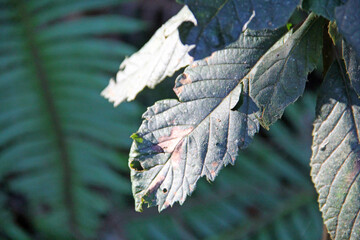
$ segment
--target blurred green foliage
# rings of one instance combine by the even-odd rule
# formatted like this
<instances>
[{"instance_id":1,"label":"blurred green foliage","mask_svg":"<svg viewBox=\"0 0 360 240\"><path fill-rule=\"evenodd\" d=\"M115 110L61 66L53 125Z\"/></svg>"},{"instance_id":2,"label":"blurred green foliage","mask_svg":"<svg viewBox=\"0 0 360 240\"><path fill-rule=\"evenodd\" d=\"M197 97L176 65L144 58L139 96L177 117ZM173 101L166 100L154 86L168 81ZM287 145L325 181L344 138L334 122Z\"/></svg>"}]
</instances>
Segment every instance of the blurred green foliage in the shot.
<instances>
[{"instance_id":1,"label":"blurred green foliage","mask_svg":"<svg viewBox=\"0 0 360 240\"><path fill-rule=\"evenodd\" d=\"M105 196L130 194L127 176L126 151L130 145L129 136L137 126L142 109L137 103L125 104L115 109L99 94L124 57L134 52L134 47L108 36L131 33L144 29L144 24L140 21L103 10L118 6L125 1L113 0L66 0L56 1L36 0L32 1L11 0L1 1L0 46L0 86L0 173L2 208L8 210L3 214L0 233L4 238L19 239L21 232L15 225L3 228L12 219L26 226L30 238L34 237L42 239L69 239L71 235L79 239L94 236L98 230L100 217L108 211L110 205ZM19 206L12 206L14 201L20 201Z\"/></svg>"},{"instance_id":2,"label":"blurred green foliage","mask_svg":"<svg viewBox=\"0 0 360 240\"><path fill-rule=\"evenodd\" d=\"M312 96L307 96L286 111L286 123L278 122L268 134L257 137L249 149L240 155L235 166L226 168L212 185L202 181L195 193L183 207L176 206L160 214L153 209L146 209L143 214L135 213L131 195L127 155L131 141L129 137L139 126L142 112L157 99L171 95L173 81L168 80L161 84L157 90L145 90L139 97L140 101L122 104L115 108L99 95L116 71L123 58L136 50L130 45L120 40L118 36L143 30L145 25L142 21L121 16L113 9L122 6L122 0L0 0L0 239L198 239L306 239L321 239L322 221L317 207L316 198L309 175L310 138L311 127L310 123L313 118L314 102Z\"/></svg>"}]
</instances>

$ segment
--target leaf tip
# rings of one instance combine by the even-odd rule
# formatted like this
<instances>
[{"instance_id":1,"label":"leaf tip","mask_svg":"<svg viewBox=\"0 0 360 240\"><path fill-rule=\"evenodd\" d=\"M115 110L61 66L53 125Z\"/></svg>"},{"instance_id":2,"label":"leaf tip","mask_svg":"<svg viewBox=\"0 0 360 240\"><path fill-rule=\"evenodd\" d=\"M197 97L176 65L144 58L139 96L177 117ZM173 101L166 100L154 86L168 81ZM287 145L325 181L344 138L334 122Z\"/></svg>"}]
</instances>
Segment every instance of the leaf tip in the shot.
<instances>
[{"instance_id":1,"label":"leaf tip","mask_svg":"<svg viewBox=\"0 0 360 240\"><path fill-rule=\"evenodd\" d=\"M141 213L143 212L143 207L142 207L145 201L142 197L138 203L135 198L135 211Z\"/></svg>"}]
</instances>

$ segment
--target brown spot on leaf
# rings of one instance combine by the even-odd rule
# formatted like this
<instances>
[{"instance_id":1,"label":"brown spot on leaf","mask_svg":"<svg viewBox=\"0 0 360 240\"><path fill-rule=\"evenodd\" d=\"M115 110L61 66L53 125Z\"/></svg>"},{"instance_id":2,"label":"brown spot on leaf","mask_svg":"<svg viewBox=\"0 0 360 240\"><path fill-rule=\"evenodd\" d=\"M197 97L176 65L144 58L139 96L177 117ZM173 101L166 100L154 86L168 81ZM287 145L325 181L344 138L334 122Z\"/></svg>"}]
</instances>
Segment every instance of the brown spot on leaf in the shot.
<instances>
[{"instance_id":1,"label":"brown spot on leaf","mask_svg":"<svg viewBox=\"0 0 360 240\"><path fill-rule=\"evenodd\" d=\"M215 53L214 51L212 54L204 59L207 64L209 64L209 60L214 57Z\"/></svg>"},{"instance_id":2,"label":"brown spot on leaf","mask_svg":"<svg viewBox=\"0 0 360 240\"><path fill-rule=\"evenodd\" d=\"M213 169L210 173L213 179L215 178L216 174L214 170Z\"/></svg>"},{"instance_id":3,"label":"brown spot on leaf","mask_svg":"<svg viewBox=\"0 0 360 240\"><path fill-rule=\"evenodd\" d=\"M176 126L171 129L171 132L169 136L163 136L158 139L158 146L160 146L163 150L165 152L170 153L174 152L175 148L177 148L177 145L181 145L183 138L190 133L193 129L193 127L190 127L186 129L183 129L179 127Z\"/></svg>"},{"instance_id":4,"label":"brown spot on leaf","mask_svg":"<svg viewBox=\"0 0 360 240\"><path fill-rule=\"evenodd\" d=\"M159 111L159 107L157 105L154 109L154 114L157 114Z\"/></svg>"},{"instance_id":5,"label":"brown spot on leaf","mask_svg":"<svg viewBox=\"0 0 360 240\"><path fill-rule=\"evenodd\" d=\"M168 153L172 153L171 157L169 159L174 168L178 167L181 161L181 157L183 144L185 139L185 136L189 134L193 129L193 127L190 127L186 129L183 129L179 127L173 127L171 131L170 136L164 136L159 138L158 141L159 141L158 146L160 146L163 150L163 151Z\"/></svg>"},{"instance_id":6,"label":"brown spot on leaf","mask_svg":"<svg viewBox=\"0 0 360 240\"><path fill-rule=\"evenodd\" d=\"M188 74L184 73L183 73L181 78L180 78L179 82L184 85L189 84L192 82L192 81Z\"/></svg>"},{"instance_id":7,"label":"brown spot on leaf","mask_svg":"<svg viewBox=\"0 0 360 240\"><path fill-rule=\"evenodd\" d=\"M217 162L213 162L211 163L212 167L216 168L219 164Z\"/></svg>"},{"instance_id":8,"label":"brown spot on leaf","mask_svg":"<svg viewBox=\"0 0 360 240\"><path fill-rule=\"evenodd\" d=\"M164 203L163 208L168 208L166 207L170 206L170 203L167 199Z\"/></svg>"},{"instance_id":9,"label":"brown spot on leaf","mask_svg":"<svg viewBox=\"0 0 360 240\"><path fill-rule=\"evenodd\" d=\"M182 92L184 87L185 86L179 86L181 87L174 87L173 90L178 97Z\"/></svg>"},{"instance_id":10,"label":"brown spot on leaf","mask_svg":"<svg viewBox=\"0 0 360 240\"><path fill-rule=\"evenodd\" d=\"M360 170L360 158L357 153L355 157L354 162L354 164L350 172L347 176L347 180L348 184L350 184L358 174Z\"/></svg>"},{"instance_id":11,"label":"brown spot on leaf","mask_svg":"<svg viewBox=\"0 0 360 240\"><path fill-rule=\"evenodd\" d=\"M170 160L174 168L178 167L178 165L179 165L181 161L182 147L184 140L183 138L177 145L174 151L173 152L171 157Z\"/></svg>"},{"instance_id":12,"label":"brown spot on leaf","mask_svg":"<svg viewBox=\"0 0 360 240\"><path fill-rule=\"evenodd\" d=\"M152 182L149 186L148 189L148 193L152 193L155 190L162 184L165 179L165 176L163 175L158 175Z\"/></svg>"},{"instance_id":13,"label":"brown spot on leaf","mask_svg":"<svg viewBox=\"0 0 360 240\"><path fill-rule=\"evenodd\" d=\"M193 63L190 67L194 68L198 66L198 64L197 63Z\"/></svg>"}]
</instances>

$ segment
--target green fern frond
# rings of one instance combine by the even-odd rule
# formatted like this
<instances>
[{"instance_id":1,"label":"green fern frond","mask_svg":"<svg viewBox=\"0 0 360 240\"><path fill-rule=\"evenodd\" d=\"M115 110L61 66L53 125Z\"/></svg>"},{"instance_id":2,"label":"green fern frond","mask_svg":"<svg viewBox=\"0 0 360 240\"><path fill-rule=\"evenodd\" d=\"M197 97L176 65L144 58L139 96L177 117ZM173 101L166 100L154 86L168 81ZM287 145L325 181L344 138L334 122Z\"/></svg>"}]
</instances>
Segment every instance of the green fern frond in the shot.
<instances>
[{"instance_id":1,"label":"green fern frond","mask_svg":"<svg viewBox=\"0 0 360 240\"><path fill-rule=\"evenodd\" d=\"M120 41L103 37L109 34L131 33L144 29L144 24L137 20L112 14L84 14L92 11L117 6L125 0L63 0L59 1L41 0L26 1L22 0L1 0L0 5L0 167L0 181L6 181L12 191L24 195L29 202L29 214L33 221L34 227L46 240L53 237L67 239L93 236L98 227L99 218L108 208L108 203L97 189L116 191L119 194L130 194L129 182L113 170L126 168L122 162L127 158L119 151L130 146L129 136L136 128L137 123L132 120L139 117L142 110L137 104L128 104L115 109L99 95L123 58L134 51L134 47ZM0 233L12 239L26 239L15 234L21 234L13 223L10 227L9 212L1 212L0 221L7 219L8 224L1 224Z\"/></svg>"}]
</instances>

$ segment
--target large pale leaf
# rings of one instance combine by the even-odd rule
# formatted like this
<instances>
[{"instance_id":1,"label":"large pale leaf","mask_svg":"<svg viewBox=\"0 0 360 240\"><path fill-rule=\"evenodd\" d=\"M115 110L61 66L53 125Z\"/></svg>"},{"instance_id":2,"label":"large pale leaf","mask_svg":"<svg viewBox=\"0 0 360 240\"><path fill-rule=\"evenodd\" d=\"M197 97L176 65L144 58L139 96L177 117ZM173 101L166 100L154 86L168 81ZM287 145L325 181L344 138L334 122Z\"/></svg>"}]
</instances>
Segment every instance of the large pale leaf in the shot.
<instances>
[{"instance_id":1,"label":"large pale leaf","mask_svg":"<svg viewBox=\"0 0 360 240\"><path fill-rule=\"evenodd\" d=\"M280 121L273 125L270 132L271 140L257 136L247 150L239 152L238 160L242 160L234 166L223 170L211 185L204 181L198 181L196 193L187 201L186 205L174 211L165 211L161 214L149 210L147 215L130 214L124 227L129 233L128 239L152 239L156 236L161 236L165 239L216 239L293 240L321 240L323 223L317 202L317 195L309 176L309 159L311 155L311 145L312 117L315 113L315 105L314 96L306 95L293 105L286 109L285 114L291 122L292 127ZM289 157L289 154L298 158L298 162ZM302 135L308 136L304 139Z\"/></svg>"},{"instance_id":2,"label":"large pale leaf","mask_svg":"<svg viewBox=\"0 0 360 240\"><path fill-rule=\"evenodd\" d=\"M146 87L153 88L168 76L173 75L177 70L190 64L194 59L187 53L194 47L189 45L185 45L180 41L178 27L184 22L191 22L196 24L194 17L190 10L185 6L180 12L165 23L143 47L139 51L123 61L117 74L116 81L111 79L108 86L103 90L102 95L116 106L125 100L129 101L133 100L140 91Z\"/></svg>"},{"instance_id":3,"label":"large pale leaf","mask_svg":"<svg viewBox=\"0 0 360 240\"><path fill-rule=\"evenodd\" d=\"M129 159L130 163L134 194L137 210L141 210L143 202L153 205L158 205L160 211L177 201L183 203L186 197L194 190L197 180L202 176L206 176L209 180L213 180L223 165L233 164L239 148L245 148L258 129L259 118L263 112L258 111L255 103L249 95L256 81L278 79L279 71L285 71L285 78L280 74L284 85L290 85L289 92L295 87L295 94L300 93L297 89L299 84L291 84L293 80L288 72L296 70L296 65L287 64L286 57L299 45L307 44L309 40L307 34L318 31L321 22L312 14L294 35L290 32L281 38L279 32L263 31L256 32L248 31L241 35L238 41L202 60L194 62L176 81L174 90L180 101L174 100L166 100L158 102L143 115L145 119L137 133L133 135L134 140ZM275 89L271 102L275 117L271 116L271 112L265 115L272 119L279 116L279 112L275 112L277 104L284 109L289 100L287 95ZM278 62L284 66L280 69L261 74L263 63ZM295 77L295 81L306 80L307 71L300 70ZM278 49L283 58L273 60L272 53ZM300 59L299 66L308 66L307 59ZM284 48L289 51L280 52ZM264 83L264 89L268 88ZM299 96L295 95L294 100Z\"/></svg>"},{"instance_id":4,"label":"large pale leaf","mask_svg":"<svg viewBox=\"0 0 360 240\"><path fill-rule=\"evenodd\" d=\"M360 0L348 0L345 5L336 8L335 12L336 20L340 33L344 36L345 40L351 45L357 54L358 58L360 58Z\"/></svg>"},{"instance_id":5,"label":"large pale leaf","mask_svg":"<svg viewBox=\"0 0 360 240\"><path fill-rule=\"evenodd\" d=\"M330 20L335 20L335 8L345 3L347 1L345 0L304 0L302 4L302 8L309 10Z\"/></svg>"},{"instance_id":6,"label":"large pale leaf","mask_svg":"<svg viewBox=\"0 0 360 240\"><path fill-rule=\"evenodd\" d=\"M270 31L257 32L253 31L246 31L237 41L226 48L215 53L210 57L203 60L194 62L176 81L174 90L180 100L163 100L150 107L143 116L145 119L137 133L133 135L134 140L129 159L134 196L137 210L141 211L143 202L147 202L149 206L158 205L160 211L177 201L182 204L187 196L194 190L197 180L202 176L206 176L209 180L213 180L223 165L233 164L237 156L238 148L245 148L259 128L256 116L257 108L255 104L249 97L249 89L248 80L244 78L248 72L281 35L281 31L274 32Z\"/></svg>"},{"instance_id":7,"label":"large pale leaf","mask_svg":"<svg viewBox=\"0 0 360 240\"><path fill-rule=\"evenodd\" d=\"M349 76L351 84L358 96L360 97L360 62L353 48L344 42L343 43L343 54L347 70L347 72Z\"/></svg>"},{"instance_id":8,"label":"large pale leaf","mask_svg":"<svg viewBox=\"0 0 360 240\"><path fill-rule=\"evenodd\" d=\"M360 239L360 219L359 215L360 207L360 181L359 177L360 169L359 161L360 157L360 101L357 95L351 88L343 64L339 65L336 61L331 67L326 76L319 94L317 105L317 117L314 124L312 153L311 164L311 175L316 188L319 194L319 202L325 223L332 238L336 240L345 239L350 239L355 240Z\"/></svg>"},{"instance_id":9,"label":"large pale leaf","mask_svg":"<svg viewBox=\"0 0 360 240\"><path fill-rule=\"evenodd\" d=\"M241 32L248 27L253 30L268 29L272 29L284 26L294 10L299 3L299 0L270 0L266 1L258 0L214 0L210 1L206 0L182 0L178 2L186 4L194 14L197 21L198 25L192 28L189 33L187 30L182 39L186 44L196 44L196 47L189 53L196 59L200 59L209 55L214 51L220 49L237 40Z\"/></svg>"},{"instance_id":10,"label":"large pale leaf","mask_svg":"<svg viewBox=\"0 0 360 240\"><path fill-rule=\"evenodd\" d=\"M267 127L281 117L286 107L298 99L302 94L304 90L307 78L307 74L314 69L316 64L320 58L322 46L322 20L317 18L314 14L311 14L301 28L292 35L288 35L283 38L271 49L267 52L251 72L249 77L251 85L250 94L261 110L262 114L261 119L264 127Z\"/></svg>"}]
</instances>

